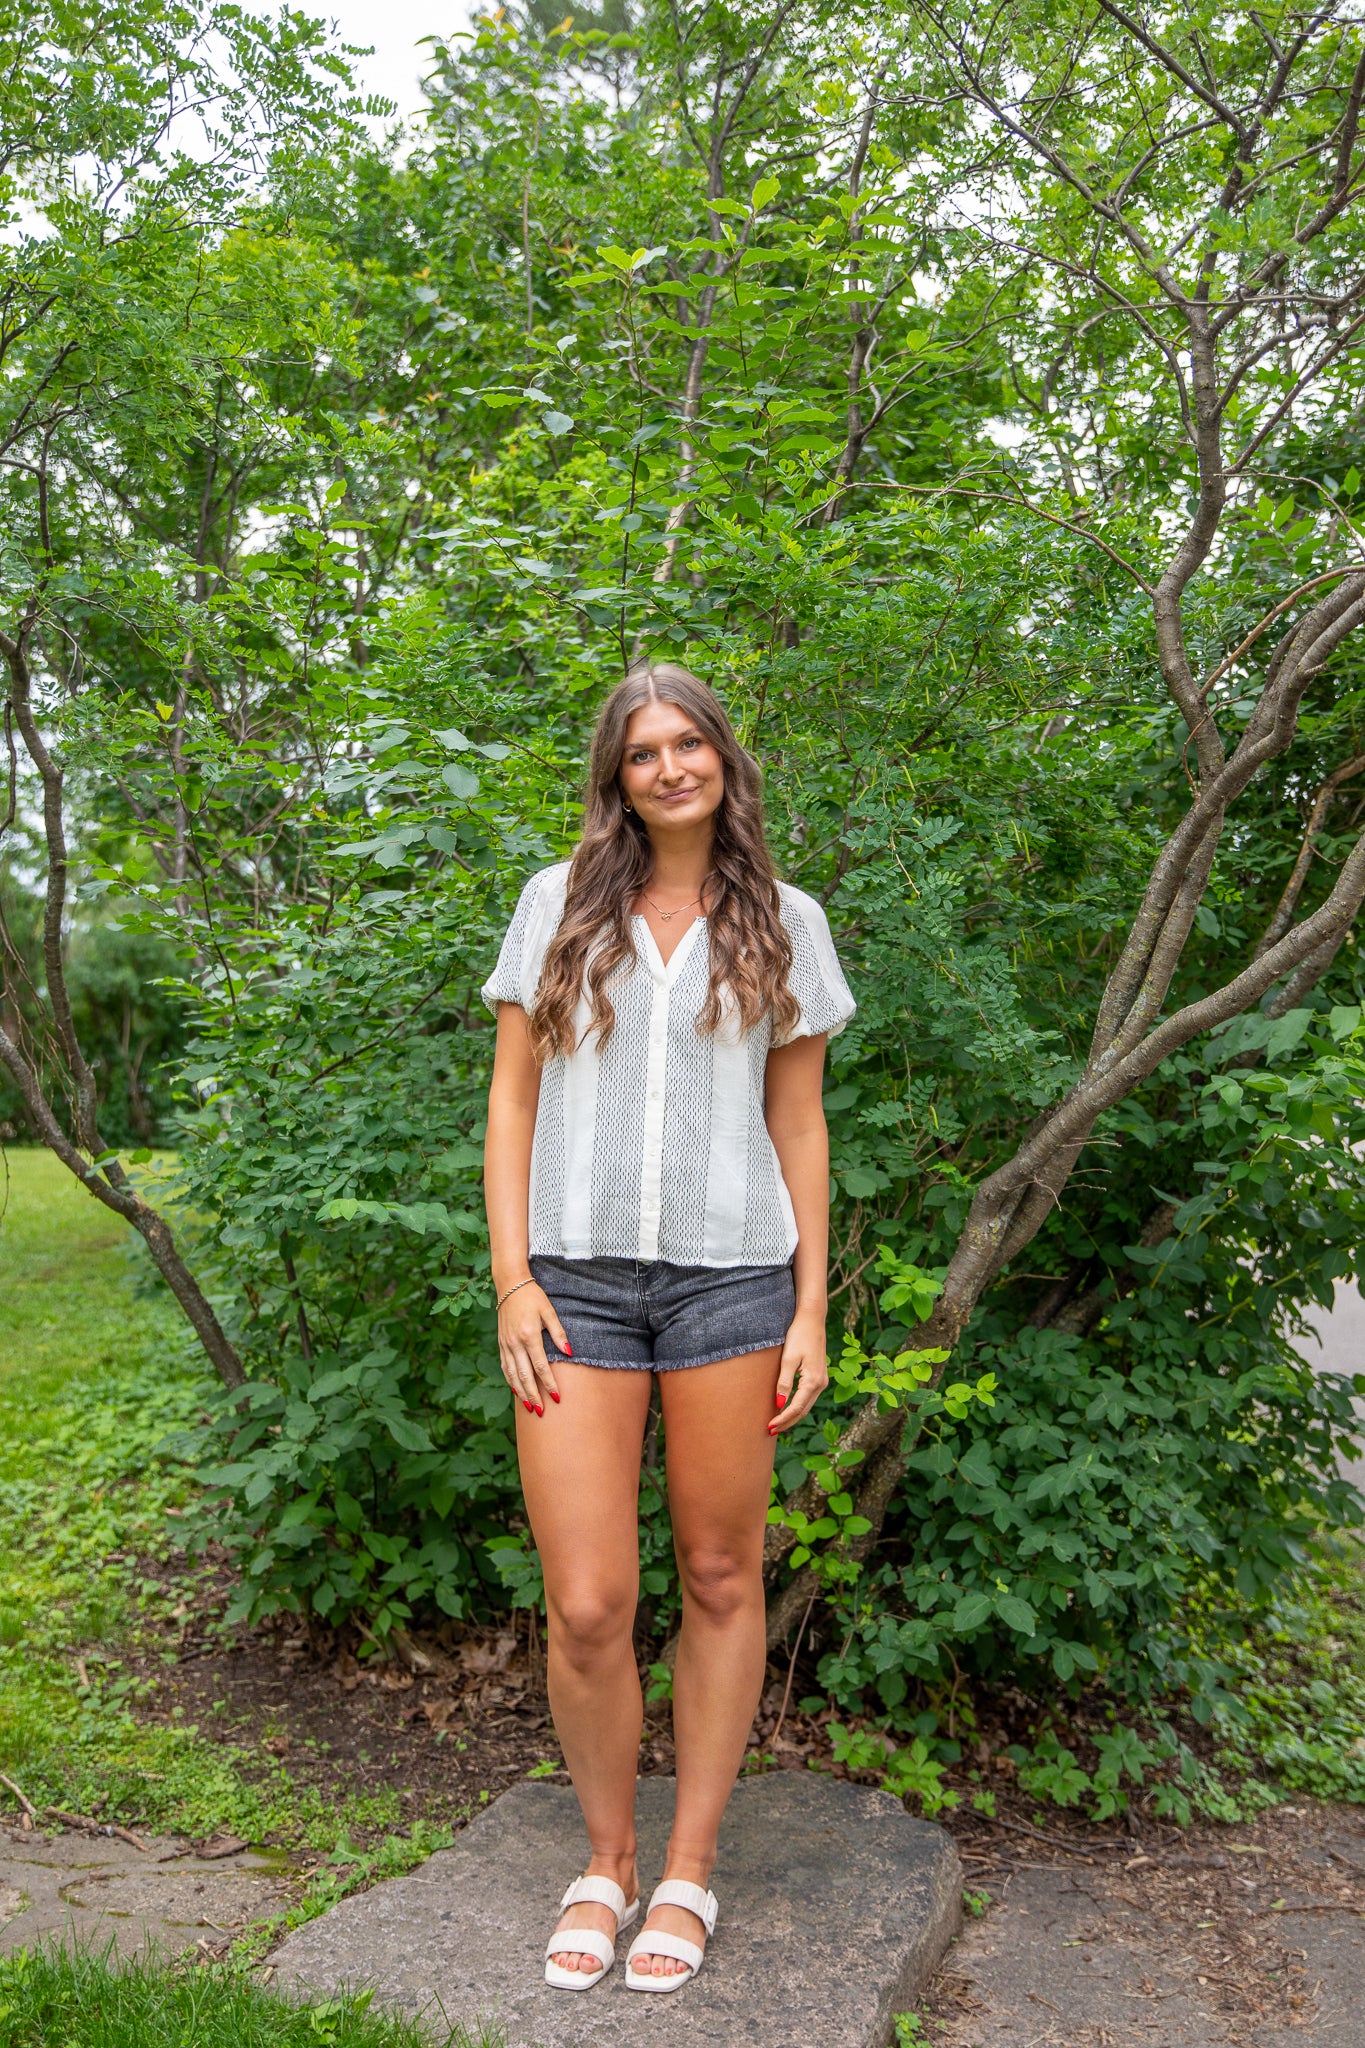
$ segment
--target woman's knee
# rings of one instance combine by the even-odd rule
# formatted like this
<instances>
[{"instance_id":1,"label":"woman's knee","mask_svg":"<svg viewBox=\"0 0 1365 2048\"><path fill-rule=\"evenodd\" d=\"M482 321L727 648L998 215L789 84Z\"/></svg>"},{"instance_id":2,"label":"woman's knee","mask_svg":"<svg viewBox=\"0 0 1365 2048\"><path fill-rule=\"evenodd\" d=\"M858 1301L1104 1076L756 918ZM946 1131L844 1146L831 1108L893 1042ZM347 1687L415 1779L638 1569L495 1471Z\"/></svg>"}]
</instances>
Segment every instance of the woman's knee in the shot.
<instances>
[{"instance_id":1,"label":"woman's knee","mask_svg":"<svg viewBox=\"0 0 1365 2048\"><path fill-rule=\"evenodd\" d=\"M678 1560L684 1590L691 1602L712 1620L725 1621L763 1600L760 1557L748 1555L748 1546L743 1550L713 1544L680 1548Z\"/></svg>"},{"instance_id":2,"label":"woman's knee","mask_svg":"<svg viewBox=\"0 0 1365 2048\"><path fill-rule=\"evenodd\" d=\"M632 1589L579 1585L560 1594L550 1593L547 1599L551 1641L574 1662L590 1662L615 1649L632 1635L639 1595Z\"/></svg>"}]
</instances>

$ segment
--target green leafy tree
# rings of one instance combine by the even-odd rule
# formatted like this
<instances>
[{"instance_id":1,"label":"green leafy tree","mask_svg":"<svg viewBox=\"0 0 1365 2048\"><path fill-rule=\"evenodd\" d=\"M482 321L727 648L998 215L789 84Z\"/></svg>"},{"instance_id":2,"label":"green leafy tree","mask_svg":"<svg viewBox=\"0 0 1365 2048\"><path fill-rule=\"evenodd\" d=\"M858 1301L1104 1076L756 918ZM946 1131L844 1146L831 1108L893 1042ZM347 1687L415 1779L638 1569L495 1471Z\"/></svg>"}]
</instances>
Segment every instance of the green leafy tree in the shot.
<instances>
[{"instance_id":1,"label":"green leafy tree","mask_svg":"<svg viewBox=\"0 0 1365 2048\"><path fill-rule=\"evenodd\" d=\"M337 60L320 51L306 23L268 25L230 9L130 7L115 16L79 6L9 8L1 15L0 194L9 227L0 268L0 345L6 362L0 445L7 524L0 654L8 671L4 727L9 762L4 828L13 828L21 799L41 810L45 871L39 989L12 934L4 938L7 1011L27 1028L0 1031L0 1059L32 1125L99 1198L139 1230L221 1376L239 1383L242 1367L161 1214L134 1190L99 1129L97 1077L77 1030L65 943L71 861L68 777L101 773L100 699L136 696L124 674L105 681L110 635L156 647L149 666L172 700L155 708L175 793L170 875L184 904L188 818L196 800L183 749L184 701L193 659L182 650L191 629L174 584L186 568L203 597L204 558L181 553L181 534L158 529L150 492L127 490L129 467L155 469L192 448L232 370L249 386L253 336L240 320L260 280L221 227L242 209L272 155L284 180L300 147L317 148L335 111ZM16 739L25 752L29 781L21 787ZM65 1125L52 1104L57 1092L69 1098Z\"/></svg>"},{"instance_id":2,"label":"green leafy tree","mask_svg":"<svg viewBox=\"0 0 1365 2048\"><path fill-rule=\"evenodd\" d=\"M260 161L176 167L215 206L152 215L135 281L160 342L152 378L110 325L108 375L54 422L45 468L14 470L11 701L58 733L44 792L76 789L83 872L137 938L179 948L193 1043L183 1074L183 1174L230 1388L195 1452L243 1569L239 1610L393 1627L539 1595L519 1516L507 1393L496 1370L476 1165L492 1036L476 995L520 879L573 844L584 749L598 692L639 651L675 653L718 681L765 768L772 833L785 871L828 903L861 1006L831 1055L837 1399L782 1450L768 1549L774 1641L810 1616L829 1690L910 1724L917 1692L950 1666L1216 1690L1219 1611L1268 1596L1316 1528L1355 1512L1333 1467L1350 1400L1292 1359L1293 1320L1354 1263L1361 1228L1353 927L1365 874L1350 808L1361 756L1355 623L1365 592L1355 528L1358 30L1331 13L1129 15L1109 6L833 10L775 4L644 7L629 21L490 17L435 50L430 120L398 150L343 133L318 157L313 73L285 49ZM40 1105L82 1088L48 988L18 995L47 1051L6 1065ZM665 1634L674 1600L654 1437L645 1457L643 1584ZM66 851L49 831L48 949L62 962ZM83 1170L101 1135L73 1121L69 1159ZM64 281L51 332L77 317Z\"/></svg>"}]
</instances>

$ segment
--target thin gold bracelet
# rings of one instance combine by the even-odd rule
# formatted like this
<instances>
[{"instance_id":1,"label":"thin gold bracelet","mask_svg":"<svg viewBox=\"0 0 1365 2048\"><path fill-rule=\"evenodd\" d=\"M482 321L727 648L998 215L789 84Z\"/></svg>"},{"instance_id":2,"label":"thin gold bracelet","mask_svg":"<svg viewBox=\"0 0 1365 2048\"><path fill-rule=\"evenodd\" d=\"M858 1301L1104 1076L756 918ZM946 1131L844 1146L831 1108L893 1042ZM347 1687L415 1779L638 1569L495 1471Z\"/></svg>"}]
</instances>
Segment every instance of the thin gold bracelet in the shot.
<instances>
[{"instance_id":1,"label":"thin gold bracelet","mask_svg":"<svg viewBox=\"0 0 1365 2048\"><path fill-rule=\"evenodd\" d=\"M534 1276L529 1276L522 1281L517 1283L504 1294L496 1300L495 1312L499 1311L504 1302L518 1289L534 1282Z\"/></svg>"}]
</instances>

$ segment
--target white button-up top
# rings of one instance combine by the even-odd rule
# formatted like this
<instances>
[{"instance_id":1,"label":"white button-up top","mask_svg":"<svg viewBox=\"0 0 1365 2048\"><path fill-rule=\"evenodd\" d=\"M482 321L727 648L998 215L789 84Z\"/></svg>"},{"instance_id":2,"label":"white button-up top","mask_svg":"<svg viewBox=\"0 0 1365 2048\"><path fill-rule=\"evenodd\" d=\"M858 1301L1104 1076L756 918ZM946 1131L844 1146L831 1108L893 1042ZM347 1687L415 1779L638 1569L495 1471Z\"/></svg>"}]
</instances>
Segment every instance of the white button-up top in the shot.
<instances>
[{"instance_id":1,"label":"white button-up top","mask_svg":"<svg viewBox=\"0 0 1365 2048\"><path fill-rule=\"evenodd\" d=\"M695 1028L710 985L706 919L695 919L665 965L644 917L633 919L636 958L616 972L609 987L617 1021L604 1049L589 1030L590 1008L585 988L575 1014L576 1051L552 1059L542 1077L531 1164L530 1253L571 1258L611 1257L707 1266L785 1264L795 1251L797 1235L792 1205L764 1118L766 1059L773 1040L770 1018L745 1034L731 1018L706 1035ZM801 1013L792 1037L838 1033L855 1011L821 905L800 891L780 882L781 918L794 952L789 985ZM532 876L522 893L492 976L481 992L491 1009L505 1001L532 1008L547 948L562 918L569 866L565 862Z\"/></svg>"}]
</instances>

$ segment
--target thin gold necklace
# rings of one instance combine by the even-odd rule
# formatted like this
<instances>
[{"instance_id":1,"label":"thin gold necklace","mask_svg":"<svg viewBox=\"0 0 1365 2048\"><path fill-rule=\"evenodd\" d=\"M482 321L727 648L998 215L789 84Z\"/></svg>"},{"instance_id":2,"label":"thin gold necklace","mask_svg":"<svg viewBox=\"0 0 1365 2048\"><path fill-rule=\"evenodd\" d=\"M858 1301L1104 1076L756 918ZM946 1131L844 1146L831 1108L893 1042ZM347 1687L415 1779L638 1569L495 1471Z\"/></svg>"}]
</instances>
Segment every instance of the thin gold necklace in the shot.
<instances>
[{"instance_id":1,"label":"thin gold necklace","mask_svg":"<svg viewBox=\"0 0 1365 2048\"><path fill-rule=\"evenodd\" d=\"M670 911L663 910L642 890L642 895L649 906L655 910L661 921L670 922L683 911L704 900L704 889L702 894L686 903Z\"/></svg>"}]
</instances>

